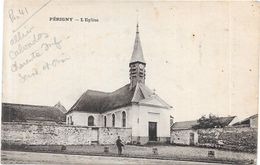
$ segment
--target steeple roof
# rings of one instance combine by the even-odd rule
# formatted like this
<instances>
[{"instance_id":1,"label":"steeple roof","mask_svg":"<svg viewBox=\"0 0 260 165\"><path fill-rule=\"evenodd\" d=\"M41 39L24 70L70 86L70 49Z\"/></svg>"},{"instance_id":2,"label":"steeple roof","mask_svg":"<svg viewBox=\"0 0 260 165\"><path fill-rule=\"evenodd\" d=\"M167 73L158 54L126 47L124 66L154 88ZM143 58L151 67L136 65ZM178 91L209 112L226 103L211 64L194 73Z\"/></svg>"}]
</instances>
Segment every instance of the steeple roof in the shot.
<instances>
[{"instance_id":1,"label":"steeple roof","mask_svg":"<svg viewBox=\"0 0 260 165\"><path fill-rule=\"evenodd\" d=\"M140 39L139 34L139 26L137 23L136 35L135 39L134 48L130 62L130 63L139 62L145 63L144 56L143 58L143 53Z\"/></svg>"}]
</instances>

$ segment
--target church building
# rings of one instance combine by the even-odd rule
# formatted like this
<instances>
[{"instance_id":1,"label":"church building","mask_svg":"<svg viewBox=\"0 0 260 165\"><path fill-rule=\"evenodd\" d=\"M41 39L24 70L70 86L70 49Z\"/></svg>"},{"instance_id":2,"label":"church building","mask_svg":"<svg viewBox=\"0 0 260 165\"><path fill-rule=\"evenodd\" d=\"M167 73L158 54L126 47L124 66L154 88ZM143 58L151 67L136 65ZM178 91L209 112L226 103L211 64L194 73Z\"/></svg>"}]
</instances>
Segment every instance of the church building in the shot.
<instances>
[{"instance_id":1,"label":"church building","mask_svg":"<svg viewBox=\"0 0 260 165\"><path fill-rule=\"evenodd\" d=\"M130 72L130 83L110 93L91 90L87 90L76 102L66 114L66 123L69 125L75 125L95 127L123 127L132 129L132 142L137 143L144 144L151 141L166 142L170 142L170 117L172 113L172 107L164 101L156 94L145 85L146 73L145 74L146 63L144 59L139 33L138 24L137 25L136 34L132 56L129 64Z\"/></svg>"}]
</instances>

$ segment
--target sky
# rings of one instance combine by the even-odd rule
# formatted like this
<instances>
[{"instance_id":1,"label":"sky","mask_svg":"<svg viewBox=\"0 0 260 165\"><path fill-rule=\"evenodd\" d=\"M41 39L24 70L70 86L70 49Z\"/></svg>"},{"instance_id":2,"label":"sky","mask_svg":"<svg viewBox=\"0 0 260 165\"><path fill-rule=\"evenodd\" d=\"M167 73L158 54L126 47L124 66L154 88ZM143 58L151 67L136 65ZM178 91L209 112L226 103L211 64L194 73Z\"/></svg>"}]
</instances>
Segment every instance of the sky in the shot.
<instances>
[{"instance_id":1,"label":"sky","mask_svg":"<svg viewBox=\"0 0 260 165\"><path fill-rule=\"evenodd\" d=\"M5 23L3 71L3 102L54 106L59 100L68 110L87 89L111 92L129 83L129 63L133 50L137 19L139 23L140 37L146 65L146 85L173 107L172 115L175 121L195 120L203 115L214 114L218 116L237 116L240 120L257 113L258 105L258 57L260 50L260 15L259 4L252 2L134 2L115 1L110 3L106 1L101 2L85 1L62 1L58 0L46 1L19 0L5 3L4 19ZM72 18L72 21L64 21L64 18ZM81 22L81 17L85 22Z\"/></svg>"}]
</instances>

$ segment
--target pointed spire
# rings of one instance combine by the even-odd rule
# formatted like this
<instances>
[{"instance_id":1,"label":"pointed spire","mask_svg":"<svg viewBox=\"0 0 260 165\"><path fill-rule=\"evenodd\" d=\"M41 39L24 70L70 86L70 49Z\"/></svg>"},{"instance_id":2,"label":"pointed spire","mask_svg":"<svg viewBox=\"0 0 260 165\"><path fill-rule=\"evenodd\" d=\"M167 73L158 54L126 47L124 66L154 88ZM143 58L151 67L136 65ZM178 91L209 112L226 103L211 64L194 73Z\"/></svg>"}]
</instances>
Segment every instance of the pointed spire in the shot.
<instances>
[{"instance_id":1,"label":"pointed spire","mask_svg":"<svg viewBox=\"0 0 260 165\"><path fill-rule=\"evenodd\" d=\"M143 54L141 43L139 35L139 25L137 22L136 31L136 35L135 39L134 48L130 62L130 64L136 62L140 62L145 63L144 59Z\"/></svg>"}]
</instances>

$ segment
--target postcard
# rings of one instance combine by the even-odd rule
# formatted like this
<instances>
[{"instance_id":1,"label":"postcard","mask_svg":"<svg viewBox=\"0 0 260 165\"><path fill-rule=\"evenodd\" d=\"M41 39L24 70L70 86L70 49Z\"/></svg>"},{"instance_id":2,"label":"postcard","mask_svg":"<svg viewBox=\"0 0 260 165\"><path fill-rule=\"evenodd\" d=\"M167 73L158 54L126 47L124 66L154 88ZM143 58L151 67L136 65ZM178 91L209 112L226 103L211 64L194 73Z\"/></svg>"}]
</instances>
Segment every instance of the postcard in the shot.
<instances>
[{"instance_id":1,"label":"postcard","mask_svg":"<svg viewBox=\"0 0 260 165\"><path fill-rule=\"evenodd\" d=\"M241 164L256 163L258 122L258 107L260 35L260 3L251 1L134 1L48 0L9 0L4 5L3 76L1 139L1 163L6 164L12 163L39 164L182 164Z\"/></svg>"}]
</instances>

